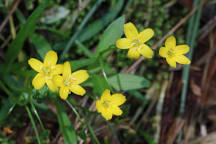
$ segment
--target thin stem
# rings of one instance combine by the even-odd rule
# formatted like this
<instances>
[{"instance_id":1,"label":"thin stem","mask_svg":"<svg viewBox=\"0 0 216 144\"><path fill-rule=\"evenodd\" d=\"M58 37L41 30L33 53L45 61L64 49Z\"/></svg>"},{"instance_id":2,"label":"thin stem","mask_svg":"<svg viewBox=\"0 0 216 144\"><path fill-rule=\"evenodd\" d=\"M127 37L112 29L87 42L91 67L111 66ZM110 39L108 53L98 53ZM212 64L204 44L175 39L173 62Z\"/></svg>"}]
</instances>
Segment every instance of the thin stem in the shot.
<instances>
[{"instance_id":1,"label":"thin stem","mask_svg":"<svg viewBox=\"0 0 216 144\"><path fill-rule=\"evenodd\" d=\"M36 125L30 110L28 106L25 106L27 112L32 124L36 137L38 144L42 144L41 143L39 136L38 131L36 127Z\"/></svg>"},{"instance_id":2,"label":"thin stem","mask_svg":"<svg viewBox=\"0 0 216 144\"><path fill-rule=\"evenodd\" d=\"M60 61L62 61L64 57L64 55L68 52L72 45L75 40L85 25L90 18L96 10L100 5L102 2L102 0L98 0L92 8L85 17L81 24L79 26L77 30L74 35L73 35L64 49L64 50L61 55L60 57Z\"/></svg>"},{"instance_id":3,"label":"thin stem","mask_svg":"<svg viewBox=\"0 0 216 144\"><path fill-rule=\"evenodd\" d=\"M93 138L97 144L101 144L100 143L95 134L93 130L86 117L87 116L83 116L85 120L87 126Z\"/></svg>"},{"instance_id":4,"label":"thin stem","mask_svg":"<svg viewBox=\"0 0 216 144\"><path fill-rule=\"evenodd\" d=\"M34 113L38 120L43 131L47 131L46 130L43 124L37 111L32 101L32 98L30 101L30 104L32 108L33 113Z\"/></svg>"},{"instance_id":5,"label":"thin stem","mask_svg":"<svg viewBox=\"0 0 216 144\"><path fill-rule=\"evenodd\" d=\"M83 120L82 122L81 118L79 114L73 106L67 99L66 101L67 103L73 111L78 118L81 123L83 124Z\"/></svg>"},{"instance_id":6,"label":"thin stem","mask_svg":"<svg viewBox=\"0 0 216 144\"><path fill-rule=\"evenodd\" d=\"M189 59L192 60L192 58L194 47L195 40L198 32L200 18L202 9L198 9L200 10L192 16L190 20L190 23L188 27L187 42L191 48L191 49L187 56L188 56ZM179 114L179 122L181 122L183 118L185 104L187 91L188 87L188 81L189 77L190 65L188 65L184 67L183 72L183 83L181 96L181 100ZM205 2L205 0L204 1L200 0L195 0L194 3L194 8L197 4L199 6L201 4ZM177 141L180 142L182 138L182 132L181 130Z\"/></svg>"},{"instance_id":7,"label":"thin stem","mask_svg":"<svg viewBox=\"0 0 216 144\"><path fill-rule=\"evenodd\" d=\"M20 2L20 0L16 0L15 4L14 4L9 13L0 26L0 33L2 31L4 27L7 23L9 19L17 8Z\"/></svg>"},{"instance_id":8,"label":"thin stem","mask_svg":"<svg viewBox=\"0 0 216 144\"><path fill-rule=\"evenodd\" d=\"M101 65L103 75L108 85L110 90L113 92L113 90L108 81L108 79L104 69L104 65L103 61L101 57L99 57L100 67Z\"/></svg>"},{"instance_id":9,"label":"thin stem","mask_svg":"<svg viewBox=\"0 0 216 144\"><path fill-rule=\"evenodd\" d=\"M81 116L83 116L85 120L85 124L86 124L89 130L89 131L91 134L93 138L97 144L101 144L100 143L95 134L87 119L84 115ZM78 118L79 120L82 124L83 125L84 125L83 120L82 122L81 118L79 114L73 106L67 99L66 101L67 103L73 111Z\"/></svg>"}]
</instances>

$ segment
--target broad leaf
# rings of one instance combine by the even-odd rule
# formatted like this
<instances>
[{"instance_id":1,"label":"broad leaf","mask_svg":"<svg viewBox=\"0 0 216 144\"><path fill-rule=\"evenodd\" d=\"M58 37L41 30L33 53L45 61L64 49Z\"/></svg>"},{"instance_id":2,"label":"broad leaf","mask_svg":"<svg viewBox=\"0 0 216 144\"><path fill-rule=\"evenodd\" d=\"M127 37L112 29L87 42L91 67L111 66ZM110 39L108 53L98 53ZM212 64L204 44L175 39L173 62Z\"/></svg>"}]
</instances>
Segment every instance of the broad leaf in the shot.
<instances>
[{"instance_id":1,"label":"broad leaf","mask_svg":"<svg viewBox=\"0 0 216 144\"><path fill-rule=\"evenodd\" d=\"M93 75L91 79L91 82L92 80L94 90L98 97L99 95L99 98L105 89L110 89L109 86L109 85L103 76L97 75Z\"/></svg>"},{"instance_id":2,"label":"broad leaf","mask_svg":"<svg viewBox=\"0 0 216 144\"><path fill-rule=\"evenodd\" d=\"M125 91L129 90L133 90L142 88L147 87L150 85L150 82L146 79L143 77L131 74L128 74L123 73L119 74L109 77L108 80L111 86L117 90L125 90Z\"/></svg>"},{"instance_id":3,"label":"broad leaf","mask_svg":"<svg viewBox=\"0 0 216 144\"><path fill-rule=\"evenodd\" d=\"M109 25L107 29L106 29L101 37L100 41L96 50L95 57L98 57L100 54L100 52L104 51L110 47L112 45L114 45L117 40L122 36L123 32L123 26L125 22L125 16L122 16Z\"/></svg>"}]
</instances>

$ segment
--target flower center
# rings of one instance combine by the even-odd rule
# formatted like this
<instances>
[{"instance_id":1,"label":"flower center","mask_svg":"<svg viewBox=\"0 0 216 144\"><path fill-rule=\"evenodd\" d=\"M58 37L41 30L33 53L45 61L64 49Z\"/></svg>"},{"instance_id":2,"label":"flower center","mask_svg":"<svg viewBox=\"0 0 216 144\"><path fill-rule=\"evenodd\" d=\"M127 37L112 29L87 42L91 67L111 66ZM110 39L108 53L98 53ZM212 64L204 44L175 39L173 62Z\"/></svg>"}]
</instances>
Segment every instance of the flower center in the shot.
<instances>
[{"instance_id":1,"label":"flower center","mask_svg":"<svg viewBox=\"0 0 216 144\"><path fill-rule=\"evenodd\" d=\"M69 86L73 83L75 82L75 78L73 78L70 74L70 76L65 78L64 83L65 86Z\"/></svg>"},{"instance_id":2,"label":"flower center","mask_svg":"<svg viewBox=\"0 0 216 144\"><path fill-rule=\"evenodd\" d=\"M132 44L133 47L138 47L142 44L141 41L141 40L134 38L133 37Z\"/></svg>"},{"instance_id":3,"label":"flower center","mask_svg":"<svg viewBox=\"0 0 216 144\"><path fill-rule=\"evenodd\" d=\"M64 85L67 86L69 86L71 82L70 83L70 79L69 81L67 77L64 81Z\"/></svg>"},{"instance_id":4,"label":"flower center","mask_svg":"<svg viewBox=\"0 0 216 144\"><path fill-rule=\"evenodd\" d=\"M174 55L174 51L171 49L170 49L167 54L169 55L167 56L173 56Z\"/></svg>"},{"instance_id":5,"label":"flower center","mask_svg":"<svg viewBox=\"0 0 216 144\"><path fill-rule=\"evenodd\" d=\"M45 68L44 66L43 71L46 76L50 75L51 71L50 68L46 67Z\"/></svg>"},{"instance_id":6,"label":"flower center","mask_svg":"<svg viewBox=\"0 0 216 144\"><path fill-rule=\"evenodd\" d=\"M109 106L110 101L104 101L102 104L104 108L108 108Z\"/></svg>"}]
</instances>

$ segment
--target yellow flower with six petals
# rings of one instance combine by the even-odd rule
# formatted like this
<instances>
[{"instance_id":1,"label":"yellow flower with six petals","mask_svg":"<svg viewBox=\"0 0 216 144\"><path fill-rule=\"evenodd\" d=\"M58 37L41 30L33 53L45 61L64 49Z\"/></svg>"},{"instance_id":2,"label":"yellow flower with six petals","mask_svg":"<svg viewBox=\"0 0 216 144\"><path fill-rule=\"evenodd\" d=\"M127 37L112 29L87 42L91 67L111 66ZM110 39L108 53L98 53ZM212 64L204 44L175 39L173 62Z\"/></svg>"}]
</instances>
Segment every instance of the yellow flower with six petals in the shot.
<instances>
[{"instance_id":1,"label":"yellow flower with six petals","mask_svg":"<svg viewBox=\"0 0 216 144\"><path fill-rule=\"evenodd\" d=\"M78 84L80 84L85 81L89 78L89 76L86 70L79 70L75 72L71 73L71 67L69 62L65 62L63 68L63 74L62 76L58 75L54 76L53 79L54 83L58 86L60 87L60 97L65 100L65 98L66 100L70 91L78 95L84 96L83 95L87 92Z\"/></svg>"},{"instance_id":2,"label":"yellow flower with six petals","mask_svg":"<svg viewBox=\"0 0 216 144\"><path fill-rule=\"evenodd\" d=\"M182 54L185 54L189 52L189 46L185 44L183 45L176 45L176 40L174 36L170 36L170 38L169 36L165 42L165 47L161 47L159 51L159 55L162 57L166 58L167 63L172 67L176 67L176 62L180 63L181 64L190 64L190 60L185 56Z\"/></svg>"},{"instance_id":3,"label":"yellow flower with six petals","mask_svg":"<svg viewBox=\"0 0 216 144\"><path fill-rule=\"evenodd\" d=\"M123 112L122 111L119 107L121 105L124 103L125 103L126 99L125 96L119 93L114 94L112 95L110 94L110 90L106 89L103 93L100 99L96 101L96 108L98 112L102 114L102 115L106 120L110 120L112 117L112 115L120 116Z\"/></svg>"},{"instance_id":4,"label":"yellow flower with six petals","mask_svg":"<svg viewBox=\"0 0 216 144\"><path fill-rule=\"evenodd\" d=\"M154 33L154 31L150 28L145 29L141 32L139 34L135 26L130 22L126 24L124 24L124 33L126 37L127 38L122 38L118 40L117 39L116 46L117 48L122 49L129 49L127 56L130 58L134 59L138 59L140 56L140 54L147 58L152 58L153 54L153 50L148 46L149 45L143 44L153 37Z\"/></svg>"},{"instance_id":5,"label":"yellow flower with six petals","mask_svg":"<svg viewBox=\"0 0 216 144\"><path fill-rule=\"evenodd\" d=\"M53 82L52 80L54 75L56 75L61 74L63 69L63 65L61 64L56 64L58 59L56 52L55 52L51 50L50 52L49 50L45 56L43 64L41 61L40 61L34 58L29 59L28 62L28 63L31 67L33 69L39 73L34 77L33 81L32 79L32 84L35 89L39 89L43 87L45 83L46 83L49 89L54 92L57 91L58 88L57 87Z\"/></svg>"}]
</instances>

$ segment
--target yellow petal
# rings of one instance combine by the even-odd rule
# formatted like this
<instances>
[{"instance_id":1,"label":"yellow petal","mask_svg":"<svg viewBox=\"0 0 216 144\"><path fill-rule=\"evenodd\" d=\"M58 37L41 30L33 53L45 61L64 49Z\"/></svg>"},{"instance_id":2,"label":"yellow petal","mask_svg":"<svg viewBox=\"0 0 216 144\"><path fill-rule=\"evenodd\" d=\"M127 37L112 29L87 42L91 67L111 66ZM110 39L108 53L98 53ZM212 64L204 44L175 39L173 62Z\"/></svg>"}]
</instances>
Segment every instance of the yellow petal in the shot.
<instances>
[{"instance_id":1,"label":"yellow petal","mask_svg":"<svg viewBox=\"0 0 216 144\"><path fill-rule=\"evenodd\" d=\"M63 98L61 99L66 100L68 96L69 92L69 88L67 87L61 87L60 90L59 95L60 93L60 98Z\"/></svg>"},{"instance_id":2,"label":"yellow petal","mask_svg":"<svg viewBox=\"0 0 216 144\"><path fill-rule=\"evenodd\" d=\"M111 97L110 90L107 89L105 90L104 91L102 94L101 99L102 103L104 101L111 101Z\"/></svg>"},{"instance_id":3,"label":"yellow petal","mask_svg":"<svg viewBox=\"0 0 216 144\"><path fill-rule=\"evenodd\" d=\"M38 72L40 72L43 66L43 63L40 61L34 58L32 58L28 60L28 64L32 67L31 68Z\"/></svg>"},{"instance_id":4,"label":"yellow petal","mask_svg":"<svg viewBox=\"0 0 216 144\"><path fill-rule=\"evenodd\" d=\"M117 93L115 94L113 94L112 97L112 103L111 104L115 106L119 106L123 104L124 102L125 104L126 98L124 95Z\"/></svg>"},{"instance_id":5,"label":"yellow petal","mask_svg":"<svg viewBox=\"0 0 216 144\"><path fill-rule=\"evenodd\" d=\"M57 75L53 76L53 79L52 79L55 85L60 87L64 86L63 81L63 77L59 75Z\"/></svg>"},{"instance_id":6,"label":"yellow petal","mask_svg":"<svg viewBox=\"0 0 216 144\"><path fill-rule=\"evenodd\" d=\"M175 58L176 62L177 62L181 64L190 64L190 61L186 56L182 55L176 55Z\"/></svg>"},{"instance_id":7,"label":"yellow petal","mask_svg":"<svg viewBox=\"0 0 216 144\"><path fill-rule=\"evenodd\" d=\"M168 49L173 48L176 46L176 40L174 36L170 36L170 38L169 36L165 42L165 47L170 48Z\"/></svg>"},{"instance_id":8,"label":"yellow petal","mask_svg":"<svg viewBox=\"0 0 216 144\"><path fill-rule=\"evenodd\" d=\"M57 86L56 86L52 80L46 80L46 83L49 89L54 92L58 90Z\"/></svg>"},{"instance_id":9,"label":"yellow petal","mask_svg":"<svg viewBox=\"0 0 216 144\"><path fill-rule=\"evenodd\" d=\"M32 84L35 89L39 89L43 87L45 83L45 77L39 73L34 77L33 81L32 79Z\"/></svg>"},{"instance_id":10,"label":"yellow petal","mask_svg":"<svg viewBox=\"0 0 216 144\"><path fill-rule=\"evenodd\" d=\"M127 49L132 47L132 39L124 38L122 38L116 41L116 47L122 49Z\"/></svg>"},{"instance_id":11,"label":"yellow petal","mask_svg":"<svg viewBox=\"0 0 216 144\"><path fill-rule=\"evenodd\" d=\"M71 67L69 62L68 61L64 63L63 74L64 79L65 78L70 76L71 74Z\"/></svg>"},{"instance_id":12,"label":"yellow petal","mask_svg":"<svg viewBox=\"0 0 216 144\"><path fill-rule=\"evenodd\" d=\"M127 38L131 38L129 39L136 38L138 36L138 32L136 28L133 23L129 22L130 23L124 24L124 32Z\"/></svg>"},{"instance_id":13,"label":"yellow petal","mask_svg":"<svg viewBox=\"0 0 216 144\"><path fill-rule=\"evenodd\" d=\"M89 76L86 70L79 70L75 72L74 72L71 74L72 76L75 80L77 84L79 84L85 81L89 78Z\"/></svg>"},{"instance_id":14,"label":"yellow petal","mask_svg":"<svg viewBox=\"0 0 216 144\"><path fill-rule=\"evenodd\" d=\"M107 120L113 119L112 118L112 113L110 111L104 110L105 111L101 111L103 112L101 113L103 117Z\"/></svg>"},{"instance_id":15,"label":"yellow petal","mask_svg":"<svg viewBox=\"0 0 216 144\"><path fill-rule=\"evenodd\" d=\"M56 65L58 59L57 55L58 54L54 51L51 50L47 52L45 56L44 63L46 66L50 65L48 66L52 66Z\"/></svg>"},{"instance_id":16,"label":"yellow petal","mask_svg":"<svg viewBox=\"0 0 216 144\"><path fill-rule=\"evenodd\" d=\"M168 55L169 48L165 47L161 47L159 51L159 55L162 57L166 58Z\"/></svg>"},{"instance_id":17,"label":"yellow petal","mask_svg":"<svg viewBox=\"0 0 216 144\"><path fill-rule=\"evenodd\" d=\"M128 52L127 57L133 59L138 59L140 57L140 53L135 49L137 48L130 48Z\"/></svg>"},{"instance_id":18,"label":"yellow petal","mask_svg":"<svg viewBox=\"0 0 216 144\"><path fill-rule=\"evenodd\" d=\"M104 107L102 105L100 100L96 100L96 108L99 113L102 113L100 112L104 111Z\"/></svg>"},{"instance_id":19,"label":"yellow petal","mask_svg":"<svg viewBox=\"0 0 216 144\"><path fill-rule=\"evenodd\" d=\"M153 37L154 33L154 31L150 28L146 28L148 29L145 29L141 32L139 34L139 40L143 41L141 42L143 43L147 41Z\"/></svg>"},{"instance_id":20,"label":"yellow petal","mask_svg":"<svg viewBox=\"0 0 216 144\"><path fill-rule=\"evenodd\" d=\"M71 85L70 88L71 92L75 93L75 94L83 96L86 92L85 89L78 85Z\"/></svg>"},{"instance_id":21,"label":"yellow petal","mask_svg":"<svg viewBox=\"0 0 216 144\"><path fill-rule=\"evenodd\" d=\"M56 75L64 73L63 72L63 68L64 68L63 64L56 64L58 65L54 66L53 71L53 75Z\"/></svg>"},{"instance_id":22,"label":"yellow petal","mask_svg":"<svg viewBox=\"0 0 216 144\"><path fill-rule=\"evenodd\" d=\"M176 69L176 62L174 58L167 57L166 60L168 64L172 67L175 67Z\"/></svg>"},{"instance_id":23,"label":"yellow petal","mask_svg":"<svg viewBox=\"0 0 216 144\"><path fill-rule=\"evenodd\" d=\"M122 111L119 107L112 107L111 109L113 114L117 116L123 115L122 114L123 112Z\"/></svg>"},{"instance_id":24,"label":"yellow petal","mask_svg":"<svg viewBox=\"0 0 216 144\"><path fill-rule=\"evenodd\" d=\"M176 54L179 55L188 53L190 48L189 47L188 45L179 45L173 48L174 49Z\"/></svg>"},{"instance_id":25,"label":"yellow petal","mask_svg":"<svg viewBox=\"0 0 216 144\"><path fill-rule=\"evenodd\" d=\"M152 58L154 53L152 49L148 46L144 44L142 44L138 49L139 53L145 57L148 58Z\"/></svg>"}]
</instances>

